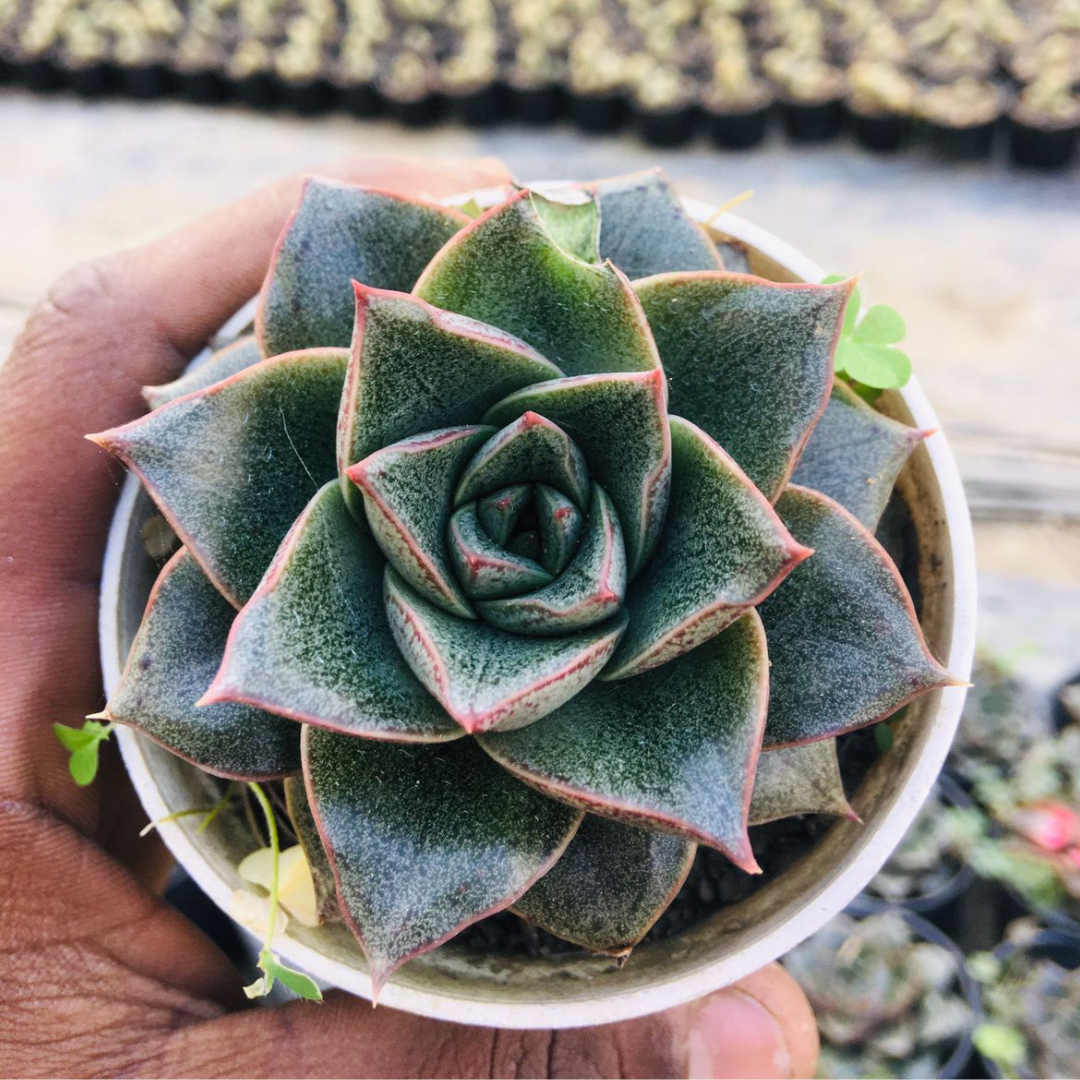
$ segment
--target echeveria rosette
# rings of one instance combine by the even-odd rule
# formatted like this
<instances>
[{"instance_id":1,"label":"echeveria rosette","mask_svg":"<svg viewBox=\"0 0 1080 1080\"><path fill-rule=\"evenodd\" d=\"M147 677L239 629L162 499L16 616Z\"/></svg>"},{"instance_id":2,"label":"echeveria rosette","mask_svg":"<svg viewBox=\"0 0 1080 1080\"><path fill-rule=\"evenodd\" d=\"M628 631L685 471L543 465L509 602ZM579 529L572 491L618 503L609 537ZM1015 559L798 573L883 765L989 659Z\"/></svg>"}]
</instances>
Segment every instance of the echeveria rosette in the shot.
<instances>
[{"instance_id":1,"label":"echeveria rosette","mask_svg":"<svg viewBox=\"0 0 1080 1080\"><path fill-rule=\"evenodd\" d=\"M445 207L312 179L279 244L262 292L255 332L172 385L148 390L150 415L95 438L139 474L185 546L163 571L106 716L135 727L207 770L230 777L287 777L290 806L323 884L333 875L340 909L364 947L376 990L395 968L490 913L508 907L586 949L625 957L674 897L700 843L757 872L747 825L805 811L852 816L836 763L835 736L883 718L917 694L951 681L926 648L902 580L871 533L902 465L920 437L833 383L832 357L850 285L784 285L724 271L716 248L657 173L576 186L565 203L521 189L474 221Z\"/></svg>"}]
</instances>

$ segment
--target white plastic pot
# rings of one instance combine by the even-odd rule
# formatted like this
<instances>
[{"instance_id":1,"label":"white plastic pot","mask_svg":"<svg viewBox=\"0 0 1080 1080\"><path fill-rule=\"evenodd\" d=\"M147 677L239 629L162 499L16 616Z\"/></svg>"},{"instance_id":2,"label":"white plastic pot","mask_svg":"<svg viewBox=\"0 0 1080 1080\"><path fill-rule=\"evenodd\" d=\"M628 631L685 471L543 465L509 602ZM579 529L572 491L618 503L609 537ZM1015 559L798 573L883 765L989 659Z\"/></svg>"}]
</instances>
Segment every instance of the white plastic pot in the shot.
<instances>
[{"instance_id":1,"label":"white plastic pot","mask_svg":"<svg viewBox=\"0 0 1080 1080\"><path fill-rule=\"evenodd\" d=\"M878 871L913 820L944 761L960 716L965 690L950 687L919 698L894 725L894 745L874 763L852 801L864 824L839 820L805 857L743 901L725 908L672 939L640 946L622 969L606 958L581 956L535 959L488 955L451 943L405 965L382 991L379 1001L387 1006L445 1020L509 1028L561 1028L617 1021L672 1007L727 985L780 957L846 907ZM918 447L897 486L910 511L918 541L922 625L930 647L956 677L968 678L973 657L976 595L973 537L963 489L945 436L938 431ZM125 482L110 534L103 574L100 629L105 687L112 694L157 569L144 553L140 530L154 508L131 475ZM203 773L126 727L117 731L127 769L150 819L159 820L179 810L212 804L210 781ZM215 902L228 912L233 890L243 885L234 869L253 844L245 825L225 819L200 836L195 817L162 825L159 832L179 862ZM370 998L371 986L360 949L343 924L308 930L293 921L273 945L284 959L325 983ZM737 216L687 199L688 211L716 233L747 244L754 273L779 281L821 281L825 271L785 243ZM915 379L901 391L884 395L882 408L892 416L923 429L939 430L939 422ZM472 193L482 206L495 202L499 192Z\"/></svg>"}]
</instances>

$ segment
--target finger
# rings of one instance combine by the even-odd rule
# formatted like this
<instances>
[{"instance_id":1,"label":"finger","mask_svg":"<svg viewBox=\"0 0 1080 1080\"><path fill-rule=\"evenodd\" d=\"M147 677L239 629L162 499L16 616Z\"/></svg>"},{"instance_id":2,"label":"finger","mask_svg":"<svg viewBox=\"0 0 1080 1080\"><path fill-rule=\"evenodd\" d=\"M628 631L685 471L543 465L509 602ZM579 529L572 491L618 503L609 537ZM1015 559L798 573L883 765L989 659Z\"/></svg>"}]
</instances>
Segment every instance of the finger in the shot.
<instances>
[{"instance_id":1,"label":"finger","mask_svg":"<svg viewBox=\"0 0 1080 1080\"><path fill-rule=\"evenodd\" d=\"M693 1004L630 1022L561 1031L512 1031L447 1024L389 1010L338 994L329 995L322 1008L299 1002L253 1014L234 1015L186 1028L170 1037L159 1064L162 1074L179 1068L201 1075L384 1077L643 1077L788 1078L813 1076L818 1044L809 1006L793 980L775 964L740 983Z\"/></svg>"},{"instance_id":2,"label":"finger","mask_svg":"<svg viewBox=\"0 0 1080 1080\"><path fill-rule=\"evenodd\" d=\"M126 421L141 409L140 386L169 378L236 308L257 291L274 243L301 187L299 176L279 183L147 246L77 269L65 277L31 318L0 374L0 681L0 727L8 738L0 762L0 797L44 801L85 831L94 834L101 797L75 789L67 775L64 754L50 733L53 721L74 724L103 705L97 663L97 589L109 513L121 474L82 434ZM399 159L368 158L324 169L337 177L436 198L457 190L506 182L506 170L491 161L422 165Z\"/></svg>"}]
</instances>

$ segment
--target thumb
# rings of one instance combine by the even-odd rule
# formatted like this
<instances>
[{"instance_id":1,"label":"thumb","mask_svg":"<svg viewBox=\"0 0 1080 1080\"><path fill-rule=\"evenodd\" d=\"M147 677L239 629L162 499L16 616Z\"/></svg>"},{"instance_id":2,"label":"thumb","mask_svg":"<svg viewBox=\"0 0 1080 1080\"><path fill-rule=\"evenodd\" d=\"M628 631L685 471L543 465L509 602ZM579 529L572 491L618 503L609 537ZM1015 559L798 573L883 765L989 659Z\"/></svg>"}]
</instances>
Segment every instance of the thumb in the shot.
<instances>
[{"instance_id":1,"label":"thumb","mask_svg":"<svg viewBox=\"0 0 1080 1080\"><path fill-rule=\"evenodd\" d=\"M160 1066L162 1075L240 1076L496 1078L500 1077L721 1078L800 1078L813 1076L818 1050L817 1032L808 1002L793 979L776 964L694 1003L641 1019L596 1027L553 1031L511 1031L444 1023L370 1005L340 993L329 994L322 1008L301 1002L232 1015L182 1029L171 1036Z\"/></svg>"}]
</instances>

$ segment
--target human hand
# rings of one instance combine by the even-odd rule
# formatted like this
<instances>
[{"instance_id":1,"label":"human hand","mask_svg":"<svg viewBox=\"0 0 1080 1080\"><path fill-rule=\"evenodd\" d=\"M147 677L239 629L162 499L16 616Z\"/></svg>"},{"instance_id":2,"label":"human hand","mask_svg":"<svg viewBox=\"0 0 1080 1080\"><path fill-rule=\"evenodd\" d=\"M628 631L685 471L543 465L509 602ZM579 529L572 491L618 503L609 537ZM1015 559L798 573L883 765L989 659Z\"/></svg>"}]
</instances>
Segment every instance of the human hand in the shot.
<instances>
[{"instance_id":1,"label":"human hand","mask_svg":"<svg viewBox=\"0 0 1080 1080\"><path fill-rule=\"evenodd\" d=\"M119 472L82 434L124 423L142 410L141 386L171 380L226 319L258 290L274 243L299 192L299 178L287 179L147 246L79 267L62 277L30 319L0 374L0 726L0 852L6 884L0 896L0 1058L10 1076L138 1075L143 1076L600 1076L799 1077L812 1075L818 1040L809 1005L795 983L776 965L692 1005L633 1022L569 1031L514 1032L441 1023L369 1005L342 993L329 993L323 1006L297 1002L274 1008L247 1008L236 971L212 942L160 898L170 861L157 839L137 840L144 817L113 747L105 746L97 783L83 790L72 784L52 724L78 724L103 704L97 645L98 578ZM505 183L510 177L498 162L423 163L369 156L320 171L348 180L430 198Z\"/></svg>"}]
</instances>

